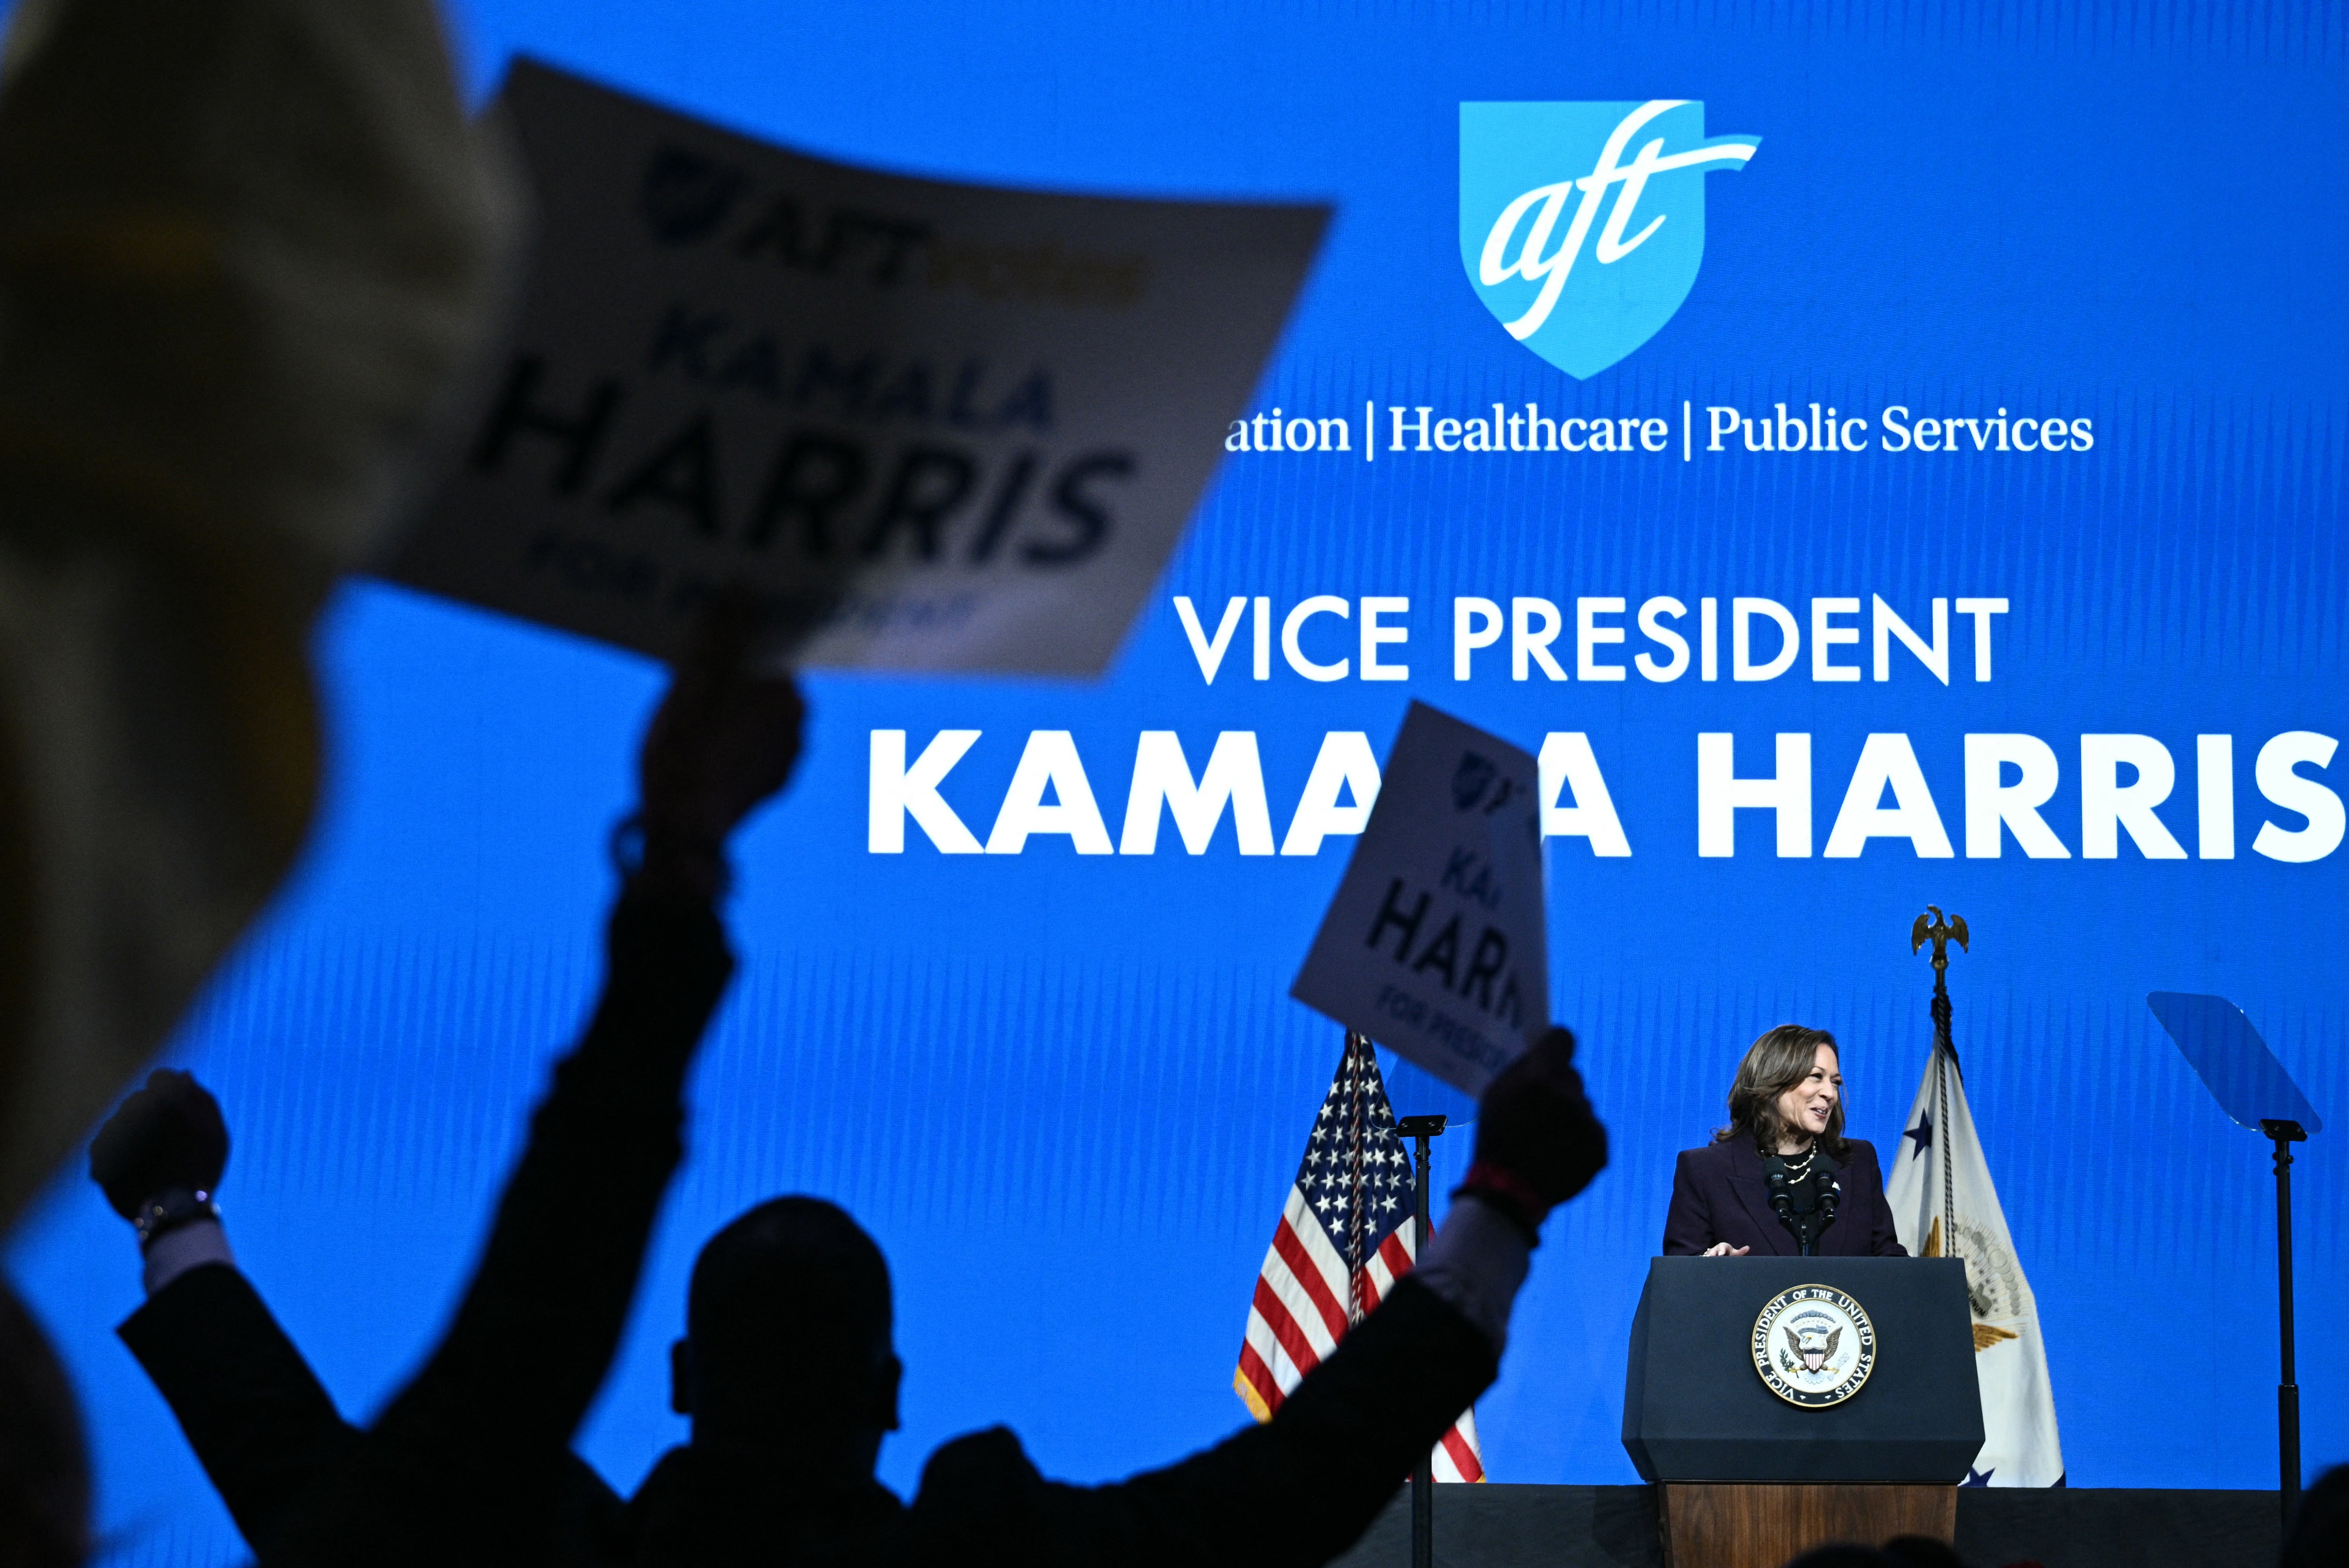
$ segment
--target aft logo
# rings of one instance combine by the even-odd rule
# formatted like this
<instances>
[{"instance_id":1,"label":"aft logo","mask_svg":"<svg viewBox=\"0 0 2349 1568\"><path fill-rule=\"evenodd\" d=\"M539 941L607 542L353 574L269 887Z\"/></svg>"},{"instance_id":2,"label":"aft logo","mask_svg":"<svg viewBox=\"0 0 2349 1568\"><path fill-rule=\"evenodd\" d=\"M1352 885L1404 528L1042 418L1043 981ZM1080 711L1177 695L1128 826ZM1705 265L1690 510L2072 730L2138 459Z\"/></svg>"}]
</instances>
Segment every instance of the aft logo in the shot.
<instances>
[{"instance_id":1,"label":"aft logo","mask_svg":"<svg viewBox=\"0 0 2349 1568\"><path fill-rule=\"evenodd\" d=\"M1758 149L1758 137L1705 138L1702 102L1661 99L1640 103L1463 102L1460 107L1460 204L1462 260L1480 299L1512 335L1551 364L1578 378L1588 378L1625 357L1658 332L1685 301L1702 263L1704 238L1704 175L1714 169L1741 169Z\"/></svg>"}]
</instances>

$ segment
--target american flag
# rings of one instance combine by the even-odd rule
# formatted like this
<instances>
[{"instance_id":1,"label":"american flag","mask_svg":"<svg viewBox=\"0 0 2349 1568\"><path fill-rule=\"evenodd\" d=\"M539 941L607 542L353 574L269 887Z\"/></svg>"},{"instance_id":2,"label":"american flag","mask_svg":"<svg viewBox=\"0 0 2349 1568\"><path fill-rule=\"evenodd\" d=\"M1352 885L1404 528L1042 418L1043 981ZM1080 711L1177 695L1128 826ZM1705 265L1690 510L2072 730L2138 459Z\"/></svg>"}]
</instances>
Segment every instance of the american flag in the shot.
<instances>
[{"instance_id":1,"label":"american flag","mask_svg":"<svg viewBox=\"0 0 2349 1568\"><path fill-rule=\"evenodd\" d=\"M1365 1037L1350 1033L1338 1071L1314 1123L1306 1151L1258 1275L1233 1387L1258 1421L1267 1421L1307 1374L1332 1352L1349 1326L1374 1308L1413 1266L1417 1248L1414 1183L1409 1150L1399 1134L1371 1044ZM1485 1480L1472 1410L1464 1413L1432 1455L1432 1473L1438 1481Z\"/></svg>"}]
</instances>

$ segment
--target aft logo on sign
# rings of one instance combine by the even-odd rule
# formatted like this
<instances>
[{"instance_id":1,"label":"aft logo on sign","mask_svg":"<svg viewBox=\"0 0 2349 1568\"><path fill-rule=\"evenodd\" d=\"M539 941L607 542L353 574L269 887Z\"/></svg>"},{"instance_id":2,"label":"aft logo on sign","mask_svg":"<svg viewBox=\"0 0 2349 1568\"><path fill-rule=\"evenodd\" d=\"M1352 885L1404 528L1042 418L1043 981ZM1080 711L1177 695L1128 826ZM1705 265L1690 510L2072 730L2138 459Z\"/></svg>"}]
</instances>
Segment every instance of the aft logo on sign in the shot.
<instances>
[{"instance_id":1,"label":"aft logo on sign","mask_svg":"<svg viewBox=\"0 0 2349 1568\"><path fill-rule=\"evenodd\" d=\"M1704 175L1716 169L1741 169L1759 148L1756 137L1705 138L1702 101L1658 99L1641 103L1464 102L1460 107L1460 228L1463 262L1480 299L1515 338L1576 378L1588 378L1627 356L1660 330L1686 299L1702 263L1704 242Z\"/></svg>"}]
</instances>

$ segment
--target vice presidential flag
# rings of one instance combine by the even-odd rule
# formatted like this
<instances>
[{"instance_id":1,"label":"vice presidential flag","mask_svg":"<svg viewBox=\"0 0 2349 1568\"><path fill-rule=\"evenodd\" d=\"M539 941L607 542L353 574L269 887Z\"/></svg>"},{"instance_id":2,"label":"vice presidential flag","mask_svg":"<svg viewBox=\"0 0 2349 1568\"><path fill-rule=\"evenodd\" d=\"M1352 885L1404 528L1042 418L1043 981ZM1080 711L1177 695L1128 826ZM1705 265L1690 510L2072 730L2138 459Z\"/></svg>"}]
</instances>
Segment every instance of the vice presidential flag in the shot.
<instances>
[{"instance_id":1,"label":"vice presidential flag","mask_svg":"<svg viewBox=\"0 0 2349 1568\"><path fill-rule=\"evenodd\" d=\"M1410 1152L1398 1133L1370 1040L1350 1032L1336 1076L1315 1120L1307 1149L1257 1282L1233 1387L1258 1421L1268 1421L1305 1375L1333 1352L1350 1326L1376 1306L1414 1264L1418 1242ZM1431 1472L1439 1482L1485 1480L1472 1409L1463 1413L1432 1455Z\"/></svg>"},{"instance_id":2,"label":"vice presidential flag","mask_svg":"<svg viewBox=\"0 0 2349 1568\"><path fill-rule=\"evenodd\" d=\"M1967 1102L1955 1052L1936 1044L1885 1184L1899 1240L1913 1256L1957 1256L1965 1262L1986 1439L1964 1485L2053 1486L2064 1481L2056 1415L2034 1297L2020 1265Z\"/></svg>"}]
</instances>

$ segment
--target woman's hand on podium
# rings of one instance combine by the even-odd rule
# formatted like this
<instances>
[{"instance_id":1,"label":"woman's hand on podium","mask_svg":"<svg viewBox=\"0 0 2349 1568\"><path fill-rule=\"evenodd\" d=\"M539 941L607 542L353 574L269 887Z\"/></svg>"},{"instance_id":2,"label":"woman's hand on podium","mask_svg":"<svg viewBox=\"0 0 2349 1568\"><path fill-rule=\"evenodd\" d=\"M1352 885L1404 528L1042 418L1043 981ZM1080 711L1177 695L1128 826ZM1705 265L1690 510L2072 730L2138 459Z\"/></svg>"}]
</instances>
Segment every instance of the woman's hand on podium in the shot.
<instances>
[{"instance_id":1,"label":"woman's hand on podium","mask_svg":"<svg viewBox=\"0 0 2349 1568\"><path fill-rule=\"evenodd\" d=\"M1733 1248L1726 1243L1717 1243L1698 1255L1708 1257L1740 1256L1747 1255L1751 1250L1750 1245Z\"/></svg>"}]
</instances>

